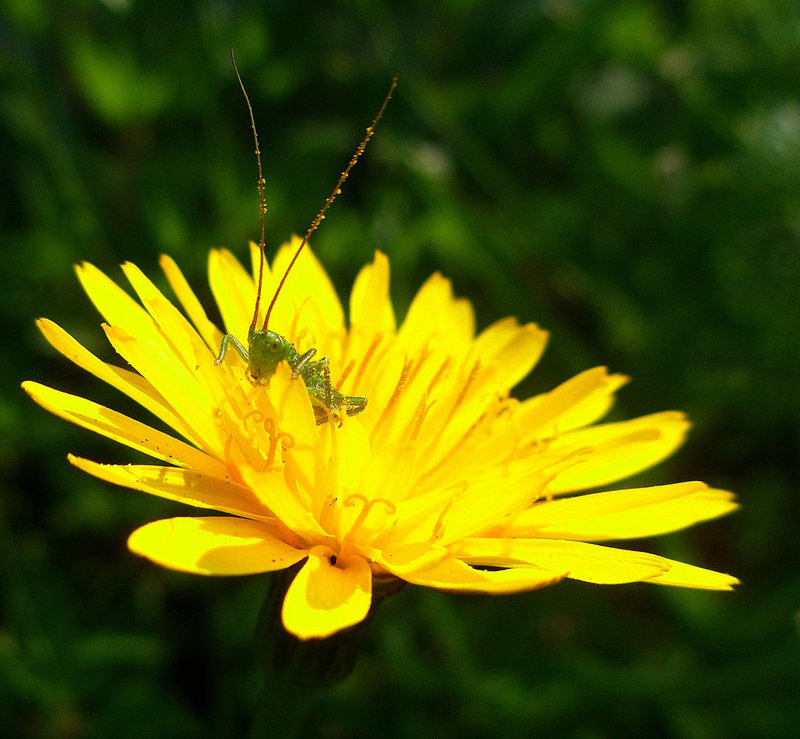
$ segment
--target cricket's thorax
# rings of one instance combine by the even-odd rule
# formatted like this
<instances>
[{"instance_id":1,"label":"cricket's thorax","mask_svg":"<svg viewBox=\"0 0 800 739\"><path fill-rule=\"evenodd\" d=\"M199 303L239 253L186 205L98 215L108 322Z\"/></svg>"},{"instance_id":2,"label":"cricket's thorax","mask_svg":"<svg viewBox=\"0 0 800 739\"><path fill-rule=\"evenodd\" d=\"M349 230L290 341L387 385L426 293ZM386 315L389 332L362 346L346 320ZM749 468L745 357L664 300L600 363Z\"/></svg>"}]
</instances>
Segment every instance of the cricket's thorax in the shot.
<instances>
[{"instance_id":1,"label":"cricket's thorax","mask_svg":"<svg viewBox=\"0 0 800 739\"><path fill-rule=\"evenodd\" d=\"M293 370L297 370L299 355L295 348L287 339L273 331L264 329L252 329L248 335L248 363L251 376L256 381L268 382L275 373L279 362L285 360Z\"/></svg>"},{"instance_id":2,"label":"cricket's thorax","mask_svg":"<svg viewBox=\"0 0 800 739\"><path fill-rule=\"evenodd\" d=\"M367 404L367 399L359 396L346 396L332 386L327 358L311 361L316 354L316 348L310 349L301 355L286 338L268 329L252 329L248 335L248 352L245 358L251 378L254 382L268 386L270 378L275 374L279 362L286 361L292 370L294 377L302 377L310 397L318 424L327 422L331 416L337 417L343 412L348 415L355 415L363 411ZM234 337L230 337L235 348L239 351L238 344ZM219 362L225 354L221 350Z\"/></svg>"}]
</instances>

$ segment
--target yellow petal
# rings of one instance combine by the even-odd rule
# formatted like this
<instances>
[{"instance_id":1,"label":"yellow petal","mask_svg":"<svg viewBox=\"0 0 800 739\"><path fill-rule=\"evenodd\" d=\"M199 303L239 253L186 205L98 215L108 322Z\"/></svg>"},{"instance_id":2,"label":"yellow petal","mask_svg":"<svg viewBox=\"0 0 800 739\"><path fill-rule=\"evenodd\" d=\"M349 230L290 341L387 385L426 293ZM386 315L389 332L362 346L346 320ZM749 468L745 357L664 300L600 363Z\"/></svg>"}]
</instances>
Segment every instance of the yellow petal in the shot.
<instances>
[{"instance_id":1,"label":"yellow petal","mask_svg":"<svg viewBox=\"0 0 800 739\"><path fill-rule=\"evenodd\" d=\"M306 245L289 273L270 320L270 328L286 336L296 343L301 343L306 349L317 345L321 353L330 356L332 348L325 343L334 335L340 339L344 337L344 314L340 301L327 273L311 249ZM283 244L276 254L271 270L272 280L265 287L264 301L268 304L277 288L278 283L285 273L301 242L300 237L294 236L290 242ZM338 352L332 358L338 358Z\"/></svg>"},{"instance_id":2,"label":"yellow petal","mask_svg":"<svg viewBox=\"0 0 800 739\"><path fill-rule=\"evenodd\" d=\"M319 489L328 479L326 474L328 461L323 464L318 455L318 433L311 404L302 378L292 378L292 372L286 363L281 362L271 380L268 397L275 410L278 431L286 440L278 454L286 460L285 465L277 464L277 470L265 469L261 466L242 465L237 468L245 484L256 493L260 500L289 528L299 534L313 538L327 536L313 514L312 506L318 496L324 498L325 492ZM255 387L255 391L265 392L264 387ZM266 457L266 449L261 448L261 455Z\"/></svg>"},{"instance_id":3,"label":"yellow petal","mask_svg":"<svg viewBox=\"0 0 800 739\"><path fill-rule=\"evenodd\" d=\"M519 564L530 565L557 573L565 573L568 578L601 584L617 584L650 579L666 573L670 565L668 561L650 554L572 541L538 539L501 539L478 538L464 540L453 550L470 564L507 567Z\"/></svg>"},{"instance_id":4,"label":"yellow petal","mask_svg":"<svg viewBox=\"0 0 800 739\"><path fill-rule=\"evenodd\" d=\"M548 333L532 323L521 325L513 318L504 318L488 327L477 336L469 353L468 364L474 361L480 362L481 366L498 365L500 381L496 384L498 389L508 390L529 374L541 356L547 343Z\"/></svg>"},{"instance_id":5,"label":"yellow petal","mask_svg":"<svg viewBox=\"0 0 800 739\"><path fill-rule=\"evenodd\" d=\"M197 358L191 370L168 349L163 352L155 350L153 346L141 342L137 336L130 334L120 327L104 325L106 336L119 354L150 382L163 397L168 398L172 407L192 433L192 441L203 448L217 450L224 448L224 442L214 418L215 405L207 387L201 382ZM210 364L211 358L207 353L202 360Z\"/></svg>"},{"instance_id":6,"label":"yellow petal","mask_svg":"<svg viewBox=\"0 0 800 739\"><path fill-rule=\"evenodd\" d=\"M185 408L177 407L173 402L173 388L182 388L180 393L191 406L191 390L196 390L198 394L203 394L202 388L191 388L193 380L191 372L184 360L169 343L150 315L108 277L91 264L85 263L75 269L79 278L88 295L110 324L104 328L115 349L146 377L163 397L170 397L170 401L179 416L184 416L185 427L199 433L189 437L194 441L207 439L198 426L199 418L185 417Z\"/></svg>"},{"instance_id":7,"label":"yellow petal","mask_svg":"<svg viewBox=\"0 0 800 739\"><path fill-rule=\"evenodd\" d=\"M269 572L287 568L304 558L308 552L290 546L278 538L277 529L264 523L233 517L203 517L193 518L181 517L152 522L135 530L128 538L128 547L132 552L148 558L162 566L189 573L207 575L242 575Z\"/></svg>"},{"instance_id":8,"label":"yellow petal","mask_svg":"<svg viewBox=\"0 0 800 739\"><path fill-rule=\"evenodd\" d=\"M215 249L210 251L208 267L211 290L218 306L227 332L234 335L246 345L249 327L252 321L255 304L256 289L251 277L236 258L227 249Z\"/></svg>"},{"instance_id":9,"label":"yellow petal","mask_svg":"<svg viewBox=\"0 0 800 739\"><path fill-rule=\"evenodd\" d=\"M194 470L146 465L124 465L102 464L68 454L70 463L89 474L109 482L196 507L205 508L264 521L273 520L273 514L254 494L250 488L235 483L228 479L207 475Z\"/></svg>"},{"instance_id":10,"label":"yellow petal","mask_svg":"<svg viewBox=\"0 0 800 739\"><path fill-rule=\"evenodd\" d=\"M328 456L331 461L329 468L331 475L330 487L336 489L340 498L344 500L359 487L365 468L370 464L371 448L368 435L358 417L345 417L340 425L337 423L327 424L320 435L325 443L323 453L328 450L327 443L331 444Z\"/></svg>"},{"instance_id":11,"label":"yellow petal","mask_svg":"<svg viewBox=\"0 0 800 739\"><path fill-rule=\"evenodd\" d=\"M597 420L606 412L613 402L615 391L627 382L628 378L623 375L609 375L605 367L595 367L576 375L552 390L524 401L520 405L515 414L518 423L525 432L525 438L546 439L585 425Z\"/></svg>"},{"instance_id":12,"label":"yellow petal","mask_svg":"<svg viewBox=\"0 0 800 739\"><path fill-rule=\"evenodd\" d=\"M181 441L117 412L80 397L58 391L28 380L22 388L42 407L61 418L163 461L197 469L206 473L221 476L225 475L225 466L216 459Z\"/></svg>"},{"instance_id":13,"label":"yellow petal","mask_svg":"<svg viewBox=\"0 0 800 739\"><path fill-rule=\"evenodd\" d=\"M160 329L178 361L190 369L195 363L195 357L210 354L208 347L184 316L179 311L133 263L125 263L122 267L123 271L137 294L143 305Z\"/></svg>"},{"instance_id":14,"label":"yellow petal","mask_svg":"<svg viewBox=\"0 0 800 739\"><path fill-rule=\"evenodd\" d=\"M169 387L182 385L192 382L191 368L194 362L193 352L178 348L169 342L167 332L163 331L146 311L102 272L88 262L76 268L79 279L90 298L109 324L103 327L116 350L158 389L164 397L172 397L170 392L164 393L164 387L160 387L156 381L159 377L164 378L164 373L157 370L166 370L170 380ZM131 356L143 358L138 364L131 360ZM135 352L126 352L125 347L136 348ZM187 360L186 353L193 354ZM174 308L169 307L179 316Z\"/></svg>"},{"instance_id":15,"label":"yellow petal","mask_svg":"<svg viewBox=\"0 0 800 739\"><path fill-rule=\"evenodd\" d=\"M606 492L540 503L521 513L507 526L497 529L503 536L522 537L539 537L593 541L645 537L672 532L702 521L718 517L735 510L738 506L730 492L712 489L698 481L659 486Z\"/></svg>"},{"instance_id":16,"label":"yellow petal","mask_svg":"<svg viewBox=\"0 0 800 739\"><path fill-rule=\"evenodd\" d=\"M360 622L367 616L371 604L372 576L369 564L359 556L353 556L344 561L337 560L332 550L324 546L316 546L309 553L308 560L287 590L282 611L282 619L285 628L300 639L322 638Z\"/></svg>"},{"instance_id":17,"label":"yellow petal","mask_svg":"<svg viewBox=\"0 0 800 739\"><path fill-rule=\"evenodd\" d=\"M471 305L468 301L454 298L450 281L437 272L432 275L422 286L412 301L407 315L398 333L398 340L409 354L417 354L425 348L439 348L445 352L460 355L467 349L474 336L474 317Z\"/></svg>"},{"instance_id":18,"label":"yellow petal","mask_svg":"<svg viewBox=\"0 0 800 739\"><path fill-rule=\"evenodd\" d=\"M493 532L503 534L504 529L497 527L498 522L508 523L507 517L528 509L532 503L543 496L550 482L560 471L578 463L585 453L579 452L564 458L552 458L545 462L533 461L525 458L509 461L489 460L481 470L470 467L468 461L458 460L441 468L451 476L449 480L440 472L437 476L425 477L425 484L432 484L433 490L425 495L418 495L398 505L397 533L424 538L434 532L439 543L450 544L467 537L486 536ZM508 443L505 448L497 450L501 460L508 452Z\"/></svg>"},{"instance_id":19,"label":"yellow petal","mask_svg":"<svg viewBox=\"0 0 800 739\"><path fill-rule=\"evenodd\" d=\"M164 342L159 334L152 319L141 306L105 274L90 263L83 263L76 267L76 273L85 291L101 314L109 324L124 327L127 331L136 335L143 341L158 345Z\"/></svg>"},{"instance_id":20,"label":"yellow petal","mask_svg":"<svg viewBox=\"0 0 800 739\"><path fill-rule=\"evenodd\" d=\"M411 573L427 571L444 560L449 558L448 550L436 543L427 542L413 543L402 543L385 545L379 550L369 552L370 560L380 565L393 574L404 579Z\"/></svg>"},{"instance_id":21,"label":"yellow petal","mask_svg":"<svg viewBox=\"0 0 800 739\"><path fill-rule=\"evenodd\" d=\"M248 466L242 466L238 471L248 489L254 491L260 503L259 508L267 510L296 534L309 540L324 539L328 536L314 516L312 512L289 486L283 476L277 472L264 471L260 472ZM307 491L301 490L301 495ZM304 500L309 499L304 495Z\"/></svg>"},{"instance_id":22,"label":"yellow petal","mask_svg":"<svg viewBox=\"0 0 800 739\"><path fill-rule=\"evenodd\" d=\"M468 480L462 490L457 487L452 488L448 496L452 504L443 516L443 529L438 539L443 544L449 544L470 536L479 536L491 528L494 523L510 513L528 505L530 501L536 499L544 489L549 478L535 470L530 470L530 465L510 463L504 474L485 475L480 478Z\"/></svg>"},{"instance_id":23,"label":"yellow petal","mask_svg":"<svg viewBox=\"0 0 800 739\"><path fill-rule=\"evenodd\" d=\"M252 275L254 284L257 286L262 262L264 266L264 277L266 278L270 276L271 271L265 254L262 254L259 244L251 240L248 244L249 248L251 275Z\"/></svg>"},{"instance_id":24,"label":"yellow petal","mask_svg":"<svg viewBox=\"0 0 800 739\"><path fill-rule=\"evenodd\" d=\"M729 575L683 563L665 559L664 562L669 564L668 571L647 581L657 584L680 587L714 590L730 590L739 583L738 579Z\"/></svg>"},{"instance_id":25,"label":"yellow petal","mask_svg":"<svg viewBox=\"0 0 800 739\"><path fill-rule=\"evenodd\" d=\"M141 376L126 369L107 364L86 349L58 325L47 319L37 319L37 325L48 342L57 350L80 367L127 395L184 436L191 437L191 432L179 417L175 414L167 401Z\"/></svg>"},{"instance_id":26,"label":"yellow petal","mask_svg":"<svg viewBox=\"0 0 800 739\"><path fill-rule=\"evenodd\" d=\"M163 270L171 287L193 324L208 346L213 351L218 352L222 339L222 334L218 329L207 317L205 311L177 265L172 258L167 255L161 255L159 263Z\"/></svg>"},{"instance_id":27,"label":"yellow petal","mask_svg":"<svg viewBox=\"0 0 800 739\"><path fill-rule=\"evenodd\" d=\"M438 402L426 419L426 433L439 438L437 452L431 455L431 461L435 463L442 457L449 456L452 451L486 413L487 406L500 396L505 396L512 387L528 373L541 355L548 335L534 324L520 326L515 319L504 319L486 329L476 340L463 362L461 375L452 376L457 387L446 387L447 395Z\"/></svg>"},{"instance_id":28,"label":"yellow petal","mask_svg":"<svg viewBox=\"0 0 800 739\"><path fill-rule=\"evenodd\" d=\"M294 443L292 448L297 453L306 450L313 452L319 440L319 436L312 404L302 377L295 377L286 362L280 362L270 382L269 393L270 400L276 411L280 430L291 434Z\"/></svg>"},{"instance_id":29,"label":"yellow petal","mask_svg":"<svg viewBox=\"0 0 800 739\"><path fill-rule=\"evenodd\" d=\"M562 457L581 449L591 449L592 453L581 462L561 473L550 485L549 491L556 495L608 484L627 477L652 466L674 452L684 440L690 424L682 412L663 412L623 422L603 424L567 433L548 443L543 458Z\"/></svg>"},{"instance_id":30,"label":"yellow petal","mask_svg":"<svg viewBox=\"0 0 800 739\"><path fill-rule=\"evenodd\" d=\"M374 262L362 269L355 281L350 298L350 316L351 328L347 350L347 357L357 362L364 356L375 335L393 335L396 327L394 313L389 296L389 262L385 255L376 250Z\"/></svg>"},{"instance_id":31,"label":"yellow petal","mask_svg":"<svg viewBox=\"0 0 800 739\"><path fill-rule=\"evenodd\" d=\"M517 567L509 569L492 571L475 569L457 558L450 558L429 569L406 574L402 576L408 582L441 590L466 593L487 594L506 594L532 590L551 585L561 580L567 573L555 574L551 571L543 570L532 567Z\"/></svg>"},{"instance_id":32,"label":"yellow petal","mask_svg":"<svg viewBox=\"0 0 800 739\"><path fill-rule=\"evenodd\" d=\"M630 380L622 374L609 375L605 367L597 367L585 371L568 380L549 392L523 401L516 413L520 424L529 433L540 440L591 424L601 418L613 404L616 391Z\"/></svg>"}]
</instances>

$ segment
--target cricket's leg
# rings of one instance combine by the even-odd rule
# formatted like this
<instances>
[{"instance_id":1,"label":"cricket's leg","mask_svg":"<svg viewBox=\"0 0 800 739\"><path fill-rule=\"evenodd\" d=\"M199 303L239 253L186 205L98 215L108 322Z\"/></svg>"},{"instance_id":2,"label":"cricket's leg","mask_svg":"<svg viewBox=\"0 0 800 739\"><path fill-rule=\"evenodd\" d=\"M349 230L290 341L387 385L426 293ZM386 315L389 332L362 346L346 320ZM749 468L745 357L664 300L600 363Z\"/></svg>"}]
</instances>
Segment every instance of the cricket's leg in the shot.
<instances>
[{"instance_id":1,"label":"cricket's leg","mask_svg":"<svg viewBox=\"0 0 800 739\"><path fill-rule=\"evenodd\" d=\"M223 337L218 357L214 362L215 366L221 364L230 346L238 353L245 363L249 363L249 355L247 351L240 341L236 337L231 334L225 334Z\"/></svg>"}]
</instances>

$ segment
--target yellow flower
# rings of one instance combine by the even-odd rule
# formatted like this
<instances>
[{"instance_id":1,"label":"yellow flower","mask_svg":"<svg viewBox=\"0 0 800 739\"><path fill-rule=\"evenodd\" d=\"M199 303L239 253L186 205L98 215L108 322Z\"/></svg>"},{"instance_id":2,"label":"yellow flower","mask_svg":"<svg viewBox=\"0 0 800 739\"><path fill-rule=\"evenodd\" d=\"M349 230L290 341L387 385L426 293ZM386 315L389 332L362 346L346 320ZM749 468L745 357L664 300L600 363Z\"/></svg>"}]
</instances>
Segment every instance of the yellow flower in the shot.
<instances>
[{"instance_id":1,"label":"yellow flower","mask_svg":"<svg viewBox=\"0 0 800 739\"><path fill-rule=\"evenodd\" d=\"M381 252L358 274L350 299L350 327L327 274L307 248L291 273L272 314L270 328L289 338L301 352L313 346L330 359L334 383L343 393L369 398L363 413L318 425L304 383L282 362L268 387L251 382L243 361L232 351L220 366L213 365L222 338L171 258L160 261L185 316L132 264L122 267L141 304L89 263L77 268L78 278L103 317L107 339L133 370L102 362L49 319L37 322L49 343L74 362L135 400L175 432L174 436L82 398L27 381L23 388L46 410L153 457L158 464L104 465L70 455L71 464L104 480L227 515L173 518L149 523L130 534L129 549L164 566L197 574L228 575L276 571L306 560L287 591L282 612L284 628L302 639L327 636L366 618L375 584L402 581L455 592L508 593L543 587L567 578L607 584L647 581L664 585L727 590L738 581L733 577L649 554L595 543L667 533L734 510L733 494L693 482L579 495L569 494L615 482L663 460L682 442L689 425L681 412L663 412L623 422L598 424L627 378L600 368L589 369L548 392L519 402L508 391L531 371L545 347L547 333L535 325L504 318L475 336L473 309L467 300L454 298L449 281L436 273L424 283L398 329L389 296L389 264ZM228 251L210 252L210 284L228 331L245 340L255 299L254 279ZM270 296L298 243L283 246L266 276L264 294Z\"/></svg>"}]
</instances>

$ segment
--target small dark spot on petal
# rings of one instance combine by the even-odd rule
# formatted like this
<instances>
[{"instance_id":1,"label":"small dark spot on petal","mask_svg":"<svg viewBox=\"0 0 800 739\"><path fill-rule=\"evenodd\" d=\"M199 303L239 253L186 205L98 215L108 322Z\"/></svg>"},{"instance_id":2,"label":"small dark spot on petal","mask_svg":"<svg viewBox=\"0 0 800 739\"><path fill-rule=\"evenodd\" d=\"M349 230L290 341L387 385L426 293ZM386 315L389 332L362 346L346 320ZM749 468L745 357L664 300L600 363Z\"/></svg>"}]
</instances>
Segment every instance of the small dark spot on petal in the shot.
<instances>
[{"instance_id":1,"label":"small dark spot on petal","mask_svg":"<svg viewBox=\"0 0 800 739\"><path fill-rule=\"evenodd\" d=\"M329 557L329 561L332 566L335 566L337 562L337 557L336 555L332 555Z\"/></svg>"}]
</instances>

